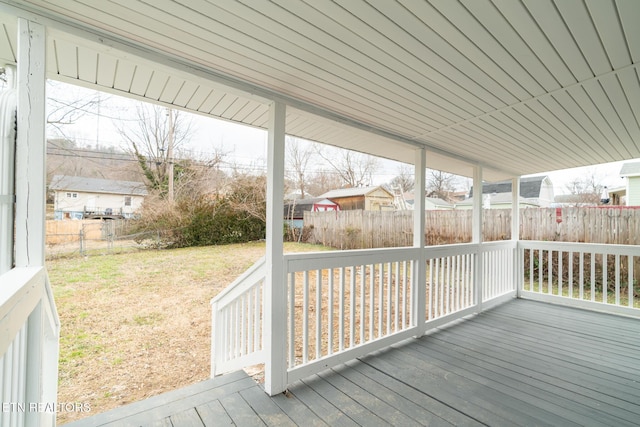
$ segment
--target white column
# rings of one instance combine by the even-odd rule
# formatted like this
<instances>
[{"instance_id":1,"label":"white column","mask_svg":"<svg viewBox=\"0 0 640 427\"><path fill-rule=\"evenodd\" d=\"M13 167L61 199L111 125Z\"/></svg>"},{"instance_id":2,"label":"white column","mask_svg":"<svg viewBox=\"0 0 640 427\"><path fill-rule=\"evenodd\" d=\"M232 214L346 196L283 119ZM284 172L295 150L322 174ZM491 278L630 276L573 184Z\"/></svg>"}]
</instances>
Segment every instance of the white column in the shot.
<instances>
[{"instance_id":1,"label":"white column","mask_svg":"<svg viewBox=\"0 0 640 427\"><path fill-rule=\"evenodd\" d=\"M513 259L514 263L513 268L513 278L516 288L518 298L522 289L523 272L522 271L522 260L520 256L520 252L517 247L517 244L519 240L520 224L520 208L519 204L520 194L520 177L515 177L512 181L512 202L511 225L511 240L516 243L516 247L513 251Z\"/></svg>"},{"instance_id":2,"label":"white column","mask_svg":"<svg viewBox=\"0 0 640 427\"><path fill-rule=\"evenodd\" d=\"M267 196L266 263L267 267L264 312L265 317L263 337L266 348L265 373L265 390L271 396L287 390L287 365L286 361L287 325L286 281L284 276L283 245L283 224L285 137L285 128L286 106L281 103L272 103L270 107L267 164Z\"/></svg>"},{"instance_id":3,"label":"white column","mask_svg":"<svg viewBox=\"0 0 640 427\"><path fill-rule=\"evenodd\" d=\"M42 25L19 18L18 23L18 45L17 88L18 92L17 115L16 178L16 207L15 212L16 234L16 267L44 266L46 193L46 176L45 157L46 153L45 130L45 31Z\"/></svg>"},{"instance_id":4,"label":"white column","mask_svg":"<svg viewBox=\"0 0 640 427\"><path fill-rule=\"evenodd\" d=\"M0 275L12 269L14 257L14 202L15 194L14 190L15 172L14 168L15 162L15 126L13 114L15 113L16 102L15 79L15 67L11 65L5 65L8 83L8 88L0 96L0 138Z\"/></svg>"},{"instance_id":5,"label":"white column","mask_svg":"<svg viewBox=\"0 0 640 427\"><path fill-rule=\"evenodd\" d=\"M414 271L413 275L414 281L412 288L414 305L412 323L416 328L416 336L418 337L424 334L426 327L426 279L425 240L425 194L426 184L425 180L426 168L426 150L423 148L415 150L415 172L413 222L413 246L419 249L420 255L417 262L414 266Z\"/></svg>"},{"instance_id":6,"label":"white column","mask_svg":"<svg viewBox=\"0 0 640 427\"><path fill-rule=\"evenodd\" d=\"M18 18L17 54L17 128L15 188L16 192L15 223L15 231L16 267L35 267L44 266L45 256L46 167L45 162L46 151L45 128L45 84L46 78L45 29L41 24ZM28 319L27 328L27 370L25 394L27 402L56 402L57 370L57 336L53 337L53 348L49 348L50 354L44 354L46 338L44 308L41 300ZM55 425L55 412L26 412L25 425Z\"/></svg>"},{"instance_id":7,"label":"white column","mask_svg":"<svg viewBox=\"0 0 640 427\"><path fill-rule=\"evenodd\" d=\"M520 187L520 177L515 177L512 181L512 209L511 232L511 240L519 241L520 221L519 209Z\"/></svg>"},{"instance_id":8,"label":"white column","mask_svg":"<svg viewBox=\"0 0 640 427\"><path fill-rule=\"evenodd\" d=\"M478 244L481 249L483 238L483 200L482 167L478 165L474 168L473 185L474 190L472 223L472 243ZM482 251L478 248L474 268L474 283L476 310L478 312L482 311L483 279L483 260Z\"/></svg>"}]
</instances>

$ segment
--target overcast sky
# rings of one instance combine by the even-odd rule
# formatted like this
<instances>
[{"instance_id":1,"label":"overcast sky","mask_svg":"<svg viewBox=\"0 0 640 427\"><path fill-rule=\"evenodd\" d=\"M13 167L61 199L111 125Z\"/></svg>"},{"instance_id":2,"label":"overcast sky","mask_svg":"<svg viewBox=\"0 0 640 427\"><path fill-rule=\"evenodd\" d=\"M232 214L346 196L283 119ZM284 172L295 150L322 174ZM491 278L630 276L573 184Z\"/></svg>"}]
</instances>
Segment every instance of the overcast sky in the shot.
<instances>
[{"instance_id":1,"label":"overcast sky","mask_svg":"<svg viewBox=\"0 0 640 427\"><path fill-rule=\"evenodd\" d=\"M197 154L200 159L218 150L227 153L226 161L249 168L259 168L265 165L267 133L263 130L190 113L193 120L193 136L189 144L184 146L184 150ZM137 101L107 94L100 94L104 99L99 110L90 111L74 124L65 126L64 131L66 136L77 141L82 146L91 145L112 146L124 148L122 140L117 131L116 120L125 123L131 120ZM619 174L623 161L587 167L549 172L548 174L554 184L555 194L567 193L567 184L574 179L586 175L594 175L601 184L611 188L621 187L625 185L624 179L620 178ZM52 86L48 86L48 97L71 100L80 97L91 97L95 92L81 87L66 85L56 82ZM399 163L380 159L380 172L374 178L376 185L388 182L398 171ZM59 136L50 132L47 137Z\"/></svg>"}]
</instances>

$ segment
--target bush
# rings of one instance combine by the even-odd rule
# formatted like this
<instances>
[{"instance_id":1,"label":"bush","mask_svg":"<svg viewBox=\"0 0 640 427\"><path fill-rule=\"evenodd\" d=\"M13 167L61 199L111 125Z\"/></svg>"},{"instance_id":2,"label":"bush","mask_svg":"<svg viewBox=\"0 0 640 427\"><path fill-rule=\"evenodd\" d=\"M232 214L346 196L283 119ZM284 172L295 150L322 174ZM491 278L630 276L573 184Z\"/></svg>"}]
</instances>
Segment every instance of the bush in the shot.
<instances>
[{"instance_id":1,"label":"bush","mask_svg":"<svg viewBox=\"0 0 640 427\"><path fill-rule=\"evenodd\" d=\"M266 228L265 221L251 215L248 211L237 208L227 199L221 197L217 198L202 196L171 204L160 198L151 197L146 200L141 217L137 222L136 232L141 233L153 232L159 236L160 241L157 246L173 248L248 242L265 238Z\"/></svg>"},{"instance_id":2,"label":"bush","mask_svg":"<svg viewBox=\"0 0 640 427\"><path fill-rule=\"evenodd\" d=\"M257 240L265 237L266 227L265 222L249 215L244 211L233 209L225 199L213 202L200 201L191 214L188 222L181 233L181 242L175 242L181 247L239 243Z\"/></svg>"}]
</instances>

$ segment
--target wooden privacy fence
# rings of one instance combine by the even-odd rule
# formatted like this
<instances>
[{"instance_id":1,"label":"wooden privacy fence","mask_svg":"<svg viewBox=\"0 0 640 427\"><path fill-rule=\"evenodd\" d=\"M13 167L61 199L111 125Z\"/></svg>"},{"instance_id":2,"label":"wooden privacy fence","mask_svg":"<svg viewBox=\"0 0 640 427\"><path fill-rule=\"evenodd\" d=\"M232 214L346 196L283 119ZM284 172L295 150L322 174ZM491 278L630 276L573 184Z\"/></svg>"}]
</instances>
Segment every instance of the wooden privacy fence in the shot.
<instances>
[{"instance_id":1,"label":"wooden privacy fence","mask_svg":"<svg viewBox=\"0 0 640 427\"><path fill-rule=\"evenodd\" d=\"M640 209L623 207L566 207L520 209L520 239L526 240L556 241L640 245ZM309 243L321 244L342 249L350 249L411 246L413 242L413 211L371 211L354 210L334 212L305 212L304 217L305 235ZM470 242L472 233L472 210L435 210L426 212L425 236L428 245L448 244ZM511 239L511 209L492 209L483 211L483 241L493 241Z\"/></svg>"}]
</instances>

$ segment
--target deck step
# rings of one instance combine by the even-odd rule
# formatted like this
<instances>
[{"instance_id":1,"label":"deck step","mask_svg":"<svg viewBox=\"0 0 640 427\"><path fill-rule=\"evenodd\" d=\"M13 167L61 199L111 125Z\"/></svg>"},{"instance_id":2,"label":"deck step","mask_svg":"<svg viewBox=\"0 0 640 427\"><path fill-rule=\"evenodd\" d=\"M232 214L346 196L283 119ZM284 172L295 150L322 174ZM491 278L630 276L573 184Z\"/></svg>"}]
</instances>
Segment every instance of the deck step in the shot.
<instances>
[{"instance_id":1,"label":"deck step","mask_svg":"<svg viewBox=\"0 0 640 427\"><path fill-rule=\"evenodd\" d=\"M240 370L165 393L136 402L96 415L66 424L65 427L90 427L109 426L150 425L155 422L176 414L191 410L196 406L205 404L218 398L253 387L259 387L255 381L244 372ZM202 426L202 423L193 425Z\"/></svg>"}]
</instances>

